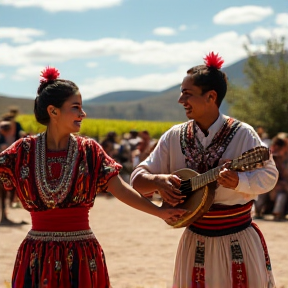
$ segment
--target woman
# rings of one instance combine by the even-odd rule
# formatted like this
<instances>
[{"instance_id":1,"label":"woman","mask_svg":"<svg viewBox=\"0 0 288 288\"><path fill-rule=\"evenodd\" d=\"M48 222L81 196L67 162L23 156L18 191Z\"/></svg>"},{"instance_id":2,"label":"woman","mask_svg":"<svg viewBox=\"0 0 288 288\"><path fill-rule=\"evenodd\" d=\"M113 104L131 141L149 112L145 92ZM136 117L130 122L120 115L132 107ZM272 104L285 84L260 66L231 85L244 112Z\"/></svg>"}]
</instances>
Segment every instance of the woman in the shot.
<instances>
[{"instance_id":1,"label":"woman","mask_svg":"<svg viewBox=\"0 0 288 288\"><path fill-rule=\"evenodd\" d=\"M80 130L81 122L86 115L82 108L81 95L77 86L71 81L58 79L59 73L55 68L47 67L41 74L42 78L35 101L34 113L38 122L47 126L46 132L34 136L20 139L0 154L0 177L6 189L16 188L23 207L31 213L32 223L32 229L22 243L17 254L12 279L12 288L27 287L63 288L76 287L102 288L110 287L108 275L103 251L89 227L88 216L89 210L93 205L97 193L107 190L125 203L135 208L164 219L168 219L182 212L169 209L163 209L151 203L135 191L118 176L121 166L108 156L97 142L91 139L73 135Z\"/></svg>"}]
</instances>

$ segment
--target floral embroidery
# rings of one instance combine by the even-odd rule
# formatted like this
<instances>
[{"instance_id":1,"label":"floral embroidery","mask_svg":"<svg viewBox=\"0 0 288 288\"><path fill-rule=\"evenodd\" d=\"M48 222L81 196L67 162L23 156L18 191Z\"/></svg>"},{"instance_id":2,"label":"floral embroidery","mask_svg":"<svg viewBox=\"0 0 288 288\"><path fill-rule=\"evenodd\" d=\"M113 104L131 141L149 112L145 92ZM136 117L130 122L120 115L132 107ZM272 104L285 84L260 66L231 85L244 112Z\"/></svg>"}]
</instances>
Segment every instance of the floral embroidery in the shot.
<instances>
[{"instance_id":1,"label":"floral embroidery","mask_svg":"<svg viewBox=\"0 0 288 288\"><path fill-rule=\"evenodd\" d=\"M90 259L89 262L90 270L93 272L97 271L97 265L95 259Z\"/></svg>"},{"instance_id":2,"label":"floral embroidery","mask_svg":"<svg viewBox=\"0 0 288 288\"><path fill-rule=\"evenodd\" d=\"M25 166L22 166L20 169L20 171L21 179L25 179L28 178L29 174L29 167Z\"/></svg>"},{"instance_id":3,"label":"floral embroidery","mask_svg":"<svg viewBox=\"0 0 288 288\"><path fill-rule=\"evenodd\" d=\"M192 288L196 288L201 287L199 288L205 287L205 271L204 267L205 255L205 243L206 242L197 240L196 251L195 256L195 260L192 275Z\"/></svg>"},{"instance_id":4,"label":"floral embroidery","mask_svg":"<svg viewBox=\"0 0 288 288\"><path fill-rule=\"evenodd\" d=\"M181 128L180 139L180 144L182 148L182 152L185 156L185 160L187 167L196 171L199 173L203 173L217 166L219 160L237 131L241 127L241 122L232 118L228 118L220 129L215 135L208 147L205 150L204 148L195 134L196 130L196 125L194 121L190 121L183 124Z\"/></svg>"}]
</instances>

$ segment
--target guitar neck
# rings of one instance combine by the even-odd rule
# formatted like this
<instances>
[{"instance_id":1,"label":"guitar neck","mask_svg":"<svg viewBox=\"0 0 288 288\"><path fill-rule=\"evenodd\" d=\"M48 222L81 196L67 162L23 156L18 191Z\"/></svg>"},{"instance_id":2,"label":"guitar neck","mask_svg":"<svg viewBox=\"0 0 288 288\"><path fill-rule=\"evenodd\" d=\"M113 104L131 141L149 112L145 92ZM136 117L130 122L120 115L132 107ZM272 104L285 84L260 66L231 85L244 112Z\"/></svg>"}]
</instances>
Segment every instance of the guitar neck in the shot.
<instances>
[{"instance_id":1,"label":"guitar neck","mask_svg":"<svg viewBox=\"0 0 288 288\"><path fill-rule=\"evenodd\" d=\"M202 174L200 174L195 177L191 178L191 183L192 191L194 191L200 188L205 186L210 183L215 181L219 178L219 174L221 170L221 166L219 166L206 172Z\"/></svg>"},{"instance_id":2,"label":"guitar neck","mask_svg":"<svg viewBox=\"0 0 288 288\"><path fill-rule=\"evenodd\" d=\"M260 146L249 150L244 153L236 159L232 160L229 164L229 169L236 171L250 171L256 168L263 167L264 161L268 160L270 154L269 149L265 147ZM197 175L196 177L192 177L188 182L190 183L183 183L183 188L188 190L188 186L193 191L205 186L210 183L215 181L219 178L219 174L223 166L219 166L212 169L202 174Z\"/></svg>"},{"instance_id":3,"label":"guitar neck","mask_svg":"<svg viewBox=\"0 0 288 288\"><path fill-rule=\"evenodd\" d=\"M197 176L192 178L191 181L192 191L194 191L200 188L205 186L210 183L215 181L219 178L219 174L221 170L222 166L218 166L218 167L212 169L202 174L197 175ZM245 168L245 165L250 161L248 158L244 159L238 158L231 161L229 169L232 170L236 170L240 168L240 166L244 172Z\"/></svg>"}]
</instances>

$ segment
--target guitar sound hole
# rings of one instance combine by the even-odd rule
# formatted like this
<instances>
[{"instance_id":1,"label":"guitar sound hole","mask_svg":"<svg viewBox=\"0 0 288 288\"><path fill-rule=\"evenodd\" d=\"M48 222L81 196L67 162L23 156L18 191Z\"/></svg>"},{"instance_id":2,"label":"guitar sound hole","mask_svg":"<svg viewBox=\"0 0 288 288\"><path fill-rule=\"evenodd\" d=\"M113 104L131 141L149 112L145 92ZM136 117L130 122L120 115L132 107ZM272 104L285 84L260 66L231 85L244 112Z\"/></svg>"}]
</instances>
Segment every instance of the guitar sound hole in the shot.
<instances>
[{"instance_id":1,"label":"guitar sound hole","mask_svg":"<svg viewBox=\"0 0 288 288\"><path fill-rule=\"evenodd\" d=\"M179 189L181 192L181 194L188 195L190 193L191 193L192 190L191 185L191 179L187 179L189 180L183 180L181 181L181 185Z\"/></svg>"}]
</instances>

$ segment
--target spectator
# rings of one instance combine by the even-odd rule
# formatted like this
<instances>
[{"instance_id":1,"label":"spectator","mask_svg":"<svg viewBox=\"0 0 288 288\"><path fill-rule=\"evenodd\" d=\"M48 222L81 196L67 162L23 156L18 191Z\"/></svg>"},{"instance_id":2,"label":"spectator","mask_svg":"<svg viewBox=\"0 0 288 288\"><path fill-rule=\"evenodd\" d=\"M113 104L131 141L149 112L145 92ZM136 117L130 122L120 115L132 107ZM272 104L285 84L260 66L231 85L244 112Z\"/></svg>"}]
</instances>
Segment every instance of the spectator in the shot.
<instances>
[{"instance_id":1,"label":"spectator","mask_svg":"<svg viewBox=\"0 0 288 288\"><path fill-rule=\"evenodd\" d=\"M270 148L272 153L275 164L279 172L279 177L276 186L268 193L259 195L257 200L255 203L255 219L262 219L264 214L273 213L275 221L279 221L284 220L287 212L288 190L287 172L287 168L285 168L284 163L288 149L288 145L286 141L278 136L275 136L272 140Z\"/></svg>"},{"instance_id":2,"label":"spectator","mask_svg":"<svg viewBox=\"0 0 288 288\"><path fill-rule=\"evenodd\" d=\"M112 131L108 133L107 134L105 138L101 143L101 145L106 153L112 158L117 161L118 161L118 157L120 145L117 142L117 133L113 131Z\"/></svg>"},{"instance_id":3,"label":"spectator","mask_svg":"<svg viewBox=\"0 0 288 288\"><path fill-rule=\"evenodd\" d=\"M271 143L271 138L270 140L267 132L266 132L264 127L262 126L257 126L256 131L263 143L268 147L270 147Z\"/></svg>"}]
</instances>

